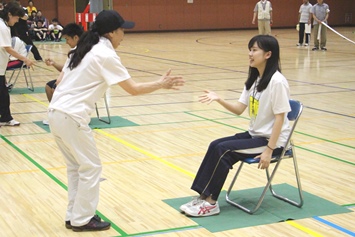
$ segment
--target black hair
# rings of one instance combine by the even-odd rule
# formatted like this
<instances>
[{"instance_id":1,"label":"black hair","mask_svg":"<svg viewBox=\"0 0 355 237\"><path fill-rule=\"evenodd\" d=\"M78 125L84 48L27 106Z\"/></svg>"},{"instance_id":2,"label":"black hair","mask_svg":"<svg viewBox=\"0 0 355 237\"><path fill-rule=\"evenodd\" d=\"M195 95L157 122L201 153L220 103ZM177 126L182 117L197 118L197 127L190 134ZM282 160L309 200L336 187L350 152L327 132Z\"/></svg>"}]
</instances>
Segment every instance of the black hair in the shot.
<instances>
[{"instance_id":1,"label":"black hair","mask_svg":"<svg viewBox=\"0 0 355 237\"><path fill-rule=\"evenodd\" d=\"M277 39L272 36L268 35L257 35L252 38L249 42L248 46L249 50L253 47L256 42L259 48L266 52L271 52L271 56L267 60L265 69L261 79L257 86L257 91L260 92L264 90L268 85L274 73L277 71L281 72L280 53L279 45ZM253 84L257 79L260 76L257 68L249 67L249 71L248 78L245 83L246 89L249 90Z\"/></svg>"},{"instance_id":2,"label":"black hair","mask_svg":"<svg viewBox=\"0 0 355 237\"><path fill-rule=\"evenodd\" d=\"M14 2L10 2L5 5L3 10L1 11L0 12L0 17L6 22L10 21L9 20L9 13L13 16L18 16L21 18L25 15L25 11L23 9L18 3Z\"/></svg>"},{"instance_id":3,"label":"black hair","mask_svg":"<svg viewBox=\"0 0 355 237\"><path fill-rule=\"evenodd\" d=\"M80 38L83 33L83 28L79 25L75 23L70 23L68 24L63 28L62 35L66 35L73 38L73 37L77 35Z\"/></svg>"}]
</instances>

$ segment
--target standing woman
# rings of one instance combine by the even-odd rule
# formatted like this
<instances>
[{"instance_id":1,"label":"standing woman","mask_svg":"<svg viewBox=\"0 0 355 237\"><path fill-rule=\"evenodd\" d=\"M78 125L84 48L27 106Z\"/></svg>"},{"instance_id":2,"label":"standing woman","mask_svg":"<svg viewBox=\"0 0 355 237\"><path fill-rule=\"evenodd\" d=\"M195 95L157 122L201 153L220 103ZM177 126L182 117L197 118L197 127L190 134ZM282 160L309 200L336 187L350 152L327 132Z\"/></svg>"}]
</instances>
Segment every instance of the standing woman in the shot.
<instances>
[{"instance_id":1,"label":"standing woman","mask_svg":"<svg viewBox=\"0 0 355 237\"><path fill-rule=\"evenodd\" d=\"M68 188L68 202L65 225L75 231L96 231L110 229L110 223L101 221L95 214L99 199L99 185L102 167L90 125L90 115L94 109L95 102L102 98L108 87L117 84L130 94L135 95L153 92L159 89L177 89L185 83L182 77L170 76L170 71L155 81L140 83L135 82L130 76L127 70L122 64L120 59L115 50L123 39L125 29L134 27L134 22L125 22L117 12L112 10L99 12L91 29L83 34L80 38L76 48L69 52L69 56L58 79L58 83L50 104L48 115L50 128L57 144L65 158L67 166Z\"/></svg>"},{"instance_id":2,"label":"standing woman","mask_svg":"<svg viewBox=\"0 0 355 237\"><path fill-rule=\"evenodd\" d=\"M14 50L11 45L11 35L9 27L14 25L18 21L20 17L23 17L25 13L22 8L17 3L11 2L5 5L4 10L0 10L0 125L9 126L16 126L21 124L17 121L11 116L10 105L10 99L8 89L6 86L5 74L9 59L9 54L18 59L25 62L26 66L32 66L33 62L27 58L23 56Z\"/></svg>"},{"instance_id":3,"label":"standing woman","mask_svg":"<svg viewBox=\"0 0 355 237\"><path fill-rule=\"evenodd\" d=\"M179 208L187 215L192 216L208 216L218 214L220 211L217 200L226 179L229 171L235 163L249 157L253 157L260 160L258 168L264 169L268 168L272 156L280 154L290 132L287 114L290 110L289 99L289 87L286 78L281 74L279 45L277 41L274 37L267 35L259 35L252 38L248 44L250 65L248 78L245 83L244 89L238 101L234 103L225 100L219 97L215 92L206 90L204 95L200 96L200 102L208 104L215 101L231 112L240 115L247 109L251 118L248 131L231 136L218 139L211 143L196 176L191 188L200 195L190 202L183 205Z\"/></svg>"}]
</instances>

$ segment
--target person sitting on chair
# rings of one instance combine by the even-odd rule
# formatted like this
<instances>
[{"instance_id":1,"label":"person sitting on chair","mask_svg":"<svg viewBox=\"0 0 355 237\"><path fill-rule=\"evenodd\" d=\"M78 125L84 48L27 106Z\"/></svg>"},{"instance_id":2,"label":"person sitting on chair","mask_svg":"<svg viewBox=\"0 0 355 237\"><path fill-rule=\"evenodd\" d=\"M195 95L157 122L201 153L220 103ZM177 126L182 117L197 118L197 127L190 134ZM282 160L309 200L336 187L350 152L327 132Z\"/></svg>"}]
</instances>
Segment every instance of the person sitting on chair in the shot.
<instances>
[{"instance_id":1,"label":"person sitting on chair","mask_svg":"<svg viewBox=\"0 0 355 237\"><path fill-rule=\"evenodd\" d=\"M74 23L69 23L69 24L65 26L62 33L63 33L63 37L66 41L66 43L70 46L71 50L75 48L78 42L80 37L83 33L83 31L82 27ZM57 80L55 79L50 81L46 83L45 90L48 101L51 102L52 97L55 89L57 85ZM64 65L60 64L56 62L52 59L48 57L45 61L45 62L47 66L52 66L57 70L60 72L62 71ZM48 120L43 120L43 125L48 125Z\"/></svg>"},{"instance_id":2,"label":"person sitting on chair","mask_svg":"<svg viewBox=\"0 0 355 237\"><path fill-rule=\"evenodd\" d=\"M273 36L265 35L257 35L250 40L248 45L249 51L249 74L245 84L244 89L238 101L234 103L225 100L212 91L206 90L204 94L200 96L199 102L210 104L215 101L234 114L241 115L247 108L251 118L248 131L215 140L210 145L193 182L191 189L199 193L198 197L180 207L181 211L190 216L206 216L215 215L220 212L219 206L217 201L229 171L235 163L246 158L254 157L256 159L260 159L258 168L264 169L268 168L272 156L281 154L283 145L284 145L290 132L289 123L287 115L291 110L289 102L289 86L285 77L281 74L280 61L280 51L278 41Z\"/></svg>"}]
</instances>

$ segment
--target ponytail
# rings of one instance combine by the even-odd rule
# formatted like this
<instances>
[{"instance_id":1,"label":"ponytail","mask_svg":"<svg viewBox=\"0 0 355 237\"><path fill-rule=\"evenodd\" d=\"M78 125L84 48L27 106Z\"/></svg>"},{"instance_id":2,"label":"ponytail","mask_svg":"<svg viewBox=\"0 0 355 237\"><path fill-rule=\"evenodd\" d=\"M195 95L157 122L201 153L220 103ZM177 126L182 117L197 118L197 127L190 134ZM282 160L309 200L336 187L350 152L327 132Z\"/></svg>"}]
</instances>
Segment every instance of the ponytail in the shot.
<instances>
[{"instance_id":1,"label":"ponytail","mask_svg":"<svg viewBox=\"0 0 355 237\"><path fill-rule=\"evenodd\" d=\"M100 37L98 33L95 31L91 30L82 34L82 35L79 40L76 48L72 50L68 53L68 57L70 57L71 55L70 61L68 66L71 70L77 67L85 56L92 48L95 45L99 42Z\"/></svg>"}]
</instances>

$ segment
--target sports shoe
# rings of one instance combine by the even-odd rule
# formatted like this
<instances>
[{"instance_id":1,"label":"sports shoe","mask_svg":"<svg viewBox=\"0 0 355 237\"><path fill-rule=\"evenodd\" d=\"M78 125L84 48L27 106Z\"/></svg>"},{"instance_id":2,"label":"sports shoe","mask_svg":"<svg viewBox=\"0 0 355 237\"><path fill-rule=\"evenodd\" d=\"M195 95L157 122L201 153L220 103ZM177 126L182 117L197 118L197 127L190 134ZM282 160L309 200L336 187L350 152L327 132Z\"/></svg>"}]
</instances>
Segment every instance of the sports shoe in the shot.
<instances>
[{"instance_id":1,"label":"sports shoe","mask_svg":"<svg viewBox=\"0 0 355 237\"><path fill-rule=\"evenodd\" d=\"M49 125L49 121L48 120L44 120L41 122L45 125Z\"/></svg>"},{"instance_id":2,"label":"sports shoe","mask_svg":"<svg viewBox=\"0 0 355 237\"><path fill-rule=\"evenodd\" d=\"M65 222L65 227L68 229L72 229L72 226L70 220L66 221ZM94 216L93 219L94 217L97 221L101 221L101 219L98 215L94 215Z\"/></svg>"},{"instance_id":3,"label":"sports shoe","mask_svg":"<svg viewBox=\"0 0 355 237\"><path fill-rule=\"evenodd\" d=\"M20 124L21 123L17 121L13 119L7 122L0 122L0 126L19 126Z\"/></svg>"},{"instance_id":4,"label":"sports shoe","mask_svg":"<svg viewBox=\"0 0 355 237\"><path fill-rule=\"evenodd\" d=\"M200 199L200 197L193 197L191 201L187 203L180 206L180 210L184 213L186 209L196 205L203 201L203 200Z\"/></svg>"},{"instance_id":5,"label":"sports shoe","mask_svg":"<svg viewBox=\"0 0 355 237\"><path fill-rule=\"evenodd\" d=\"M313 49L312 47L312 51L316 51L320 49L318 47L314 47Z\"/></svg>"},{"instance_id":6,"label":"sports shoe","mask_svg":"<svg viewBox=\"0 0 355 237\"><path fill-rule=\"evenodd\" d=\"M308 43L305 43L304 45L305 47L308 46Z\"/></svg>"},{"instance_id":7,"label":"sports shoe","mask_svg":"<svg viewBox=\"0 0 355 237\"><path fill-rule=\"evenodd\" d=\"M217 201L215 204L211 204L208 202L204 200L203 200L198 204L185 209L185 213L187 216L200 217L215 215L219 214L220 213L220 209Z\"/></svg>"},{"instance_id":8,"label":"sports shoe","mask_svg":"<svg viewBox=\"0 0 355 237\"><path fill-rule=\"evenodd\" d=\"M327 51L327 48L323 47L320 49L323 51Z\"/></svg>"},{"instance_id":9,"label":"sports shoe","mask_svg":"<svg viewBox=\"0 0 355 237\"><path fill-rule=\"evenodd\" d=\"M297 43L296 46L301 46L303 44Z\"/></svg>"},{"instance_id":10,"label":"sports shoe","mask_svg":"<svg viewBox=\"0 0 355 237\"><path fill-rule=\"evenodd\" d=\"M109 229L112 223L106 222L101 221L101 217L100 219L96 214L94 217L92 217L88 224L81 226L71 226L73 231L77 232L86 231L100 231Z\"/></svg>"}]
</instances>

